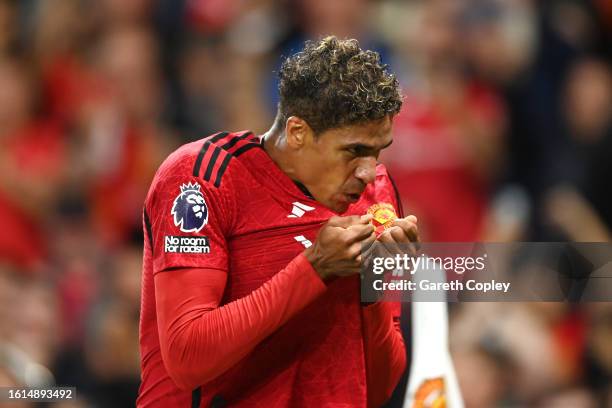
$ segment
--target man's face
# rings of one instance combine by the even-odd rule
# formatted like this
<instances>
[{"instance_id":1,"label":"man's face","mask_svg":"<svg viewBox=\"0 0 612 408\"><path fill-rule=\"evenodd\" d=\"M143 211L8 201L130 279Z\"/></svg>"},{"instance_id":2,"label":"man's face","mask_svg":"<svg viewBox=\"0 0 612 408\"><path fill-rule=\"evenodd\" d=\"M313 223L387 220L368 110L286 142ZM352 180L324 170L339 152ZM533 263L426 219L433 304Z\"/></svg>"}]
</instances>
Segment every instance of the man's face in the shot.
<instances>
[{"instance_id":1,"label":"man's face","mask_svg":"<svg viewBox=\"0 0 612 408\"><path fill-rule=\"evenodd\" d=\"M337 213L344 213L348 208L350 204L357 201L369 183L373 183L375 179L377 159L381 150L390 145L392 141L392 118L388 116L380 120L328 130L321 133L316 137L310 132L300 149L298 163L295 163L296 177L310 192L316 200Z\"/></svg>"}]
</instances>

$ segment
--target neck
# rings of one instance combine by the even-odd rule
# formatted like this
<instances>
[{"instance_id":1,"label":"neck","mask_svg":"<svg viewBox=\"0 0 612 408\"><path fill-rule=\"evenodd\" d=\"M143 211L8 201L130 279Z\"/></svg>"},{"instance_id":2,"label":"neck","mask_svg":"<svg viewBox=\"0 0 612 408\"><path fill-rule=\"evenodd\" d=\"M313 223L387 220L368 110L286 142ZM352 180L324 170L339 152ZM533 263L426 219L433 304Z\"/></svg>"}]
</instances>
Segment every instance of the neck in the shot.
<instances>
[{"instance_id":1,"label":"neck","mask_svg":"<svg viewBox=\"0 0 612 408\"><path fill-rule=\"evenodd\" d=\"M287 145L284 133L276 123L263 136L263 147L274 163L286 174L294 181L299 181L296 177L296 169L293 163L291 151Z\"/></svg>"}]
</instances>

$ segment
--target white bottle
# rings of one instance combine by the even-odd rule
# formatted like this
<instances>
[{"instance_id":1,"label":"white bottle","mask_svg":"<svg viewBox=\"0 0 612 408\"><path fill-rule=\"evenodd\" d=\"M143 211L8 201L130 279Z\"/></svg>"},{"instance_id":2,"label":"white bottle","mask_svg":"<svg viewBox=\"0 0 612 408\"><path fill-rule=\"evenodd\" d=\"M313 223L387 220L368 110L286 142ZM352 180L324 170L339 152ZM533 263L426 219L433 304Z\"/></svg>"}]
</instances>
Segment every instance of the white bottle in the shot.
<instances>
[{"instance_id":1,"label":"white bottle","mask_svg":"<svg viewBox=\"0 0 612 408\"><path fill-rule=\"evenodd\" d=\"M447 297L445 291L425 291L419 290L419 281L425 279L431 282L446 282L445 271L439 269L431 270L421 270L416 271L412 276L412 281L416 283L416 289L413 293L411 308L412 320L412 359L407 390L403 408L463 408L464 406L449 350Z\"/></svg>"}]
</instances>

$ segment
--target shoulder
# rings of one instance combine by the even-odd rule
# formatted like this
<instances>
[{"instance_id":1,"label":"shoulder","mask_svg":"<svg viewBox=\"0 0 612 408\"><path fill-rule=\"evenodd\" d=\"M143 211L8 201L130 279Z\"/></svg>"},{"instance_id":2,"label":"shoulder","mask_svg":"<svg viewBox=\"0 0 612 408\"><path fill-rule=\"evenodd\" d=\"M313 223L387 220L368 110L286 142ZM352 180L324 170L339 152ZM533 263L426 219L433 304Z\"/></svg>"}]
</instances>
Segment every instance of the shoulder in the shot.
<instances>
[{"instance_id":1,"label":"shoulder","mask_svg":"<svg viewBox=\"0 0 612 408\"><path fill-rule=\"evenodd\" d=\"M159 168L149 189L145 202L145 209L149 209L152 214L159 213L175 212L176 203L185 197L202 201L205 207L218 215L217 219L222 220L225 225L232 225L233 216L236 212L240 179L245 176L244 166L233 165L234 159L252 148L259 145L259 139L248 131L234 133L224 132L217 133L207 137L181 146L167 157Z\"/></svg>"},{"instance_id":2,"label":"shoulder","mask_svg":"<svg viewBox=\"0 0 612 408\"><path fill-rule=\"evenodd\" d=\"M151 190L156 189L159 184L176 183L183 179L197 180L206 189L212 191L219 190L224 182L228 179L236 176L236 172L228 172L234 158L255 147L259 146L259 139L251 131L231 132L220 132L193 142L183 145L169 155L160 166L152 182Z\"/></svg>"}]
</instances>

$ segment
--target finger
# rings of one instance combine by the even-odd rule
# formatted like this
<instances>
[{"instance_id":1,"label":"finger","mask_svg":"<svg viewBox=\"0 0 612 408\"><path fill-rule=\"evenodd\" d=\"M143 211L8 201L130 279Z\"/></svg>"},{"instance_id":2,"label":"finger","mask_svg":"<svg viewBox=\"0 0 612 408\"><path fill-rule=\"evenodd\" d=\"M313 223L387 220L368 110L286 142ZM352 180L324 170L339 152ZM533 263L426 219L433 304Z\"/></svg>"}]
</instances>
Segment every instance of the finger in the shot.
<instances>
[{"instance_id":1,"label":"finger","mask_svg":"<svg viewBox=\"0 0 612 408\"><path fill-rule=\"evenodd\" d=\"M404 219L414 223L416 224L418 221L417 217L413 215L408 215L410 216L404 217Z\"/></svg>"},{"instance_id":2,"label":"finger","mask_svg":"<svg viewBox=\"0 0 612 408\"><path fill-rule=\"evenodd\" d=\"M377 237L375 232L369 236L369 237L359 243L361 243L361 256L363 260L367 260L370 259L375 250L375 245L377 242Z\"/></svg>"},{"instance_id":3,"label":"finger","mask_svg":"<svg viewBox=\"0 0 612 408\"><path fill-rule=\"evenodd\" d=\"M365 214L360 216L360 222L365 224L370 223L373 219L373 215L371 214Z\"/></svg>"},{"instance_id":4,"label":"finger","mask_svg":"<svg viewBox=\"0 0 612 408\"><path fill-rule=\"evenodd\" d=\"M346 230L347 236L346 235L347 242L351 243L364 240L364 239L368 238L371 234L375 233L375 227L371 224L363 224L355 225L351 226Z\"/></svg>"},{"instance_id":5,"label":"finger","mask_svg":"<svg viewBox=\"0 0 612 408\"><path fill-rule=\"evenodd\" d=\"M393 256L392 252L387 244L392 242L384 243L380 241L378 236L375 241L369 246L364 254L369 257L374 255L378 257L384 257Z\"/></svg>"},{"instance_id":6,"label":"finger","mask_svg":"<svg viewBox=\"0 0 612 408\"><path fill-rule=\"evenodd\" d=\"M405 230L401 228L398 226L394 226L390 228L390 233L393 239L396 243L403 244L407 244L413 241L412 240L406 233Z\"/></svg>"},{"instance_id":7,"label":"finger","mask_svg":"<svg viewBox=\"0 0 612 408\"><path fill-rule=\"evenodd\" d=\"M396 227L392 227L391 234L396 243L401 244L398 248L402 251L412 256L416 256L417 253L420 248L420 244L416 241L409 238L402 229Z\"/></svg>"},{"instance_id":8,"label":"finger","mask_svg":"<svg viewBox=\"0 0 612 408\"><path fill-rule=\"evenodd\" d=\"M353 215L344 217L337 216L331 217L328 222L329 225L337 227L347 228L353 225L360 224L365 224L361 219L361 217L357 215Z\"/></svg>"},{"instance_id":9,"label":"finger","mask_svg":"<svg viewBox=\"0 0 612 408\"><path fill-rule=\"evenodd\" d=\"M411 243L408 239L401 228L397 226L392 226L384 231L378 238L378 242L382 244L382 246L387 253L391 255L400 253L404 252L403 248L397 245L400 244L405 245Z\"/></svg>"},{"instance_id":10,"label":"finger","mask_svg":"<svg viewBox=\"0 0 612 408\"><path fill-rule=\"evenodd\" d=\"M417 227L413 224L412 226L408 227L403 224L402 225L394 226L392 228L391 234L396 243L400 243L404 245L411 244L407 246L409 254L415 255L420 249L420 240Z\"/></svg>"},{"instance_id":11,"label":"finger","mask_svg":"<svg viewBox=\"0 0 612 408\"><path fill-rule=\"evenodd\" d=\"M356 241L351 245L358 245L360 249L360 252L365 253L365 252L370 250L370 248L376 241L376 236L375 231L372 231L369 235L361 240Z\"/></svg>"},{"instance_id":12,"label":"finger","mask_svg":"<svg viewBox=\"0 0 612 408\"><path fill-rule=\"evenodd\" d=\"M372 246L376 241L376 235L373 230L367 237L359 241L354 242L348 249L350 257L354 257L360 254L364 254L370 252Z\"/></svg>"},{"instance_id":13,"label":"finger","mask_svg":"<svg viewBox=\"0 0 612 408\"><path fill-rule=\"evenodd\" d=\"M409 216L404 218L399 218L393 221L393 225L397 225L408 226L413 227L411 226L417 227L417 222L413 221L417 218L413 216Z\"/></svg>"},{"instance_id":14,"label":"finger","mask_svg":"<svg viewBox=\"0 0 612 408\"><path fill-rule=\"evenodd\" d=\"M394 227L398 227L402 229L407 238L412 242L418 242L419 240L418 229L417 224L406 219L411 217L407 217L407 218L395 220L393 224Z\"/></svg>"},{"instance_id":15,"label":"finger","mask_svg":"<svg viewBox=\"0 0 612 408\"><path fill-rule=\"evenodd\" d=\"M391 244L396 242L391 234L391 230L395 227L391 227L386 229L377 237L378 241L384 244Z\"/></svg>"},{"instance_id":16,"label":"finger","mask_svg":"<svg viewBox=\"0 0 612 408\"><path fill-rule=\"evenodd\" d=\"M420 239L418 235L418 230L415 224L408 229L408 234L405 227L407 226L403 225L404 228L400 228L400 226L394 226L390 228L390 234L392 238L396 243L401 243L403 246L403 250L407 249L409 254L415 256L421 247L420 243Z\"/></svg>"},{"instance_id":17,"label":"finger","mask_svg":"<svg viewBox=\"0 0 612 408\"><path fill-rule=\"evenodd\" d=\"M370 247L376 242L377 236L375 230L374 230L370 235L360 242L363 248L363 251L369 250Z\"/></svg>"},{"instance_id":18,"label":"finger","mask_svg":"<svg viewBox=\"0 0 612 408\"><path fill-rule=\"evenodd\" d=\"M344 276L349 274L360 273L361 269L361 259L359 259L359 255L349 259L348 259L344 262L343 262L341 267L338 269L343 271L342 275Z\"/></svg>"},{"instance_id":19,"label":"finger","mask_svg":"<svg viewBox=\"0 0 612 408\"><path fill-rule=\"evenodd\" d=\"M392 242L400 244L411 242L410 241L404 232L403 229L398 226L393 226L387 229L387 234L391 242Z\"/></svg>"},{"instance_id":20,"label":"finger","mask_svg":"<svg viewBox=\"0 0 612 408\"><path fill-rule=\"evenodd\" d=\"M361 250L362 248L360 243L356 242L348 248L346 252L346 255L348 259L354 259L361 255Z\"/></svg>"}]
</instances>

